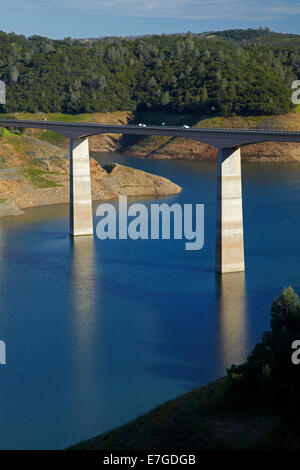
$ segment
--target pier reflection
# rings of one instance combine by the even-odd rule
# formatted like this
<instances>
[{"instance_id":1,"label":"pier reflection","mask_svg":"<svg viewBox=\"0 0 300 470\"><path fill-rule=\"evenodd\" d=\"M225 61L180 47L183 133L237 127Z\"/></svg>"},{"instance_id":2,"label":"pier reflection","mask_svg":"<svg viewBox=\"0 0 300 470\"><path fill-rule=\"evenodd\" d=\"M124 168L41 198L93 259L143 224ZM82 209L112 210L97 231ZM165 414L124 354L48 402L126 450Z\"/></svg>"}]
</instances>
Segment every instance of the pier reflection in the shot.
<instances>
[{"instance_id":1,"label":"pier reflection","mask_svg":"<svg viewBox=\"0 0 300 470\"><path fill-rule=\"evenodd\" d=\"M223 369L231 366L231 364L238 364L242 362L246 359L248 351L248 342L247 319L245 296L245 272L239 273L230 273L220 276L216 276L218 301L219 321L219 343L220 361Z\"/></svg>"},{"instance_id":2,"label":"pier reflection","mask_svg":"<svg viewBox=\"0 0 300 470\"><path fill-rule=\"evenodd\" d=\"M94 241L93 236L84 236L71 239L72 259L72 276L73 284L72 288L73 296L72 294L74 316L73 319L74 333L76 337L77 351L80 357L78 359L80 362L85 360L91 353L91 345L93 341L94 321L95 321L96 285L95 255L94 250Z\"/></svg>"}]
</instances>

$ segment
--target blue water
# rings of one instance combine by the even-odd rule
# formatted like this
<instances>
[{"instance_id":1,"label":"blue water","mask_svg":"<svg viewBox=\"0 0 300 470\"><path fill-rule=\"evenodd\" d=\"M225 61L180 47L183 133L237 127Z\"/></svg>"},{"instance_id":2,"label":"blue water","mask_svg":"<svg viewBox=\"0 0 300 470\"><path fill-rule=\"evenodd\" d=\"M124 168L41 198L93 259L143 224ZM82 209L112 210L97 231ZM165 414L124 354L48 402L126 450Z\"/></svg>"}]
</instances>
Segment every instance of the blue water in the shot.
<instances>
[{"instance_id":1,"label":"blue water","mask_svg":"<svg viewBox=\"0 0 300 470\"><path fill-rule=\"evenodd\" d=\"M117 154L105 154L98 157L103 163L115 161L168 177L183 187L182 194L167 198L163 202L205 203L205 246L200 252L184 251L184 241L160 240L113 240L101 241L87 236L72 241L68 234L68 207L64 205L29 209L23 217L0 219L0 338L7 344L7 365L0 365L0 449L29 449L62 448L126 422L164 401L223 375L230 364L243 361L269 324L269 309L273 298L287 285L293 285L300 293L300 164L251 163L243 165L246 272L221 276L214 274L216 163L129 159ZM149 204L154 200L147 198L144 203Z\"/></svg>"}]
</instances>

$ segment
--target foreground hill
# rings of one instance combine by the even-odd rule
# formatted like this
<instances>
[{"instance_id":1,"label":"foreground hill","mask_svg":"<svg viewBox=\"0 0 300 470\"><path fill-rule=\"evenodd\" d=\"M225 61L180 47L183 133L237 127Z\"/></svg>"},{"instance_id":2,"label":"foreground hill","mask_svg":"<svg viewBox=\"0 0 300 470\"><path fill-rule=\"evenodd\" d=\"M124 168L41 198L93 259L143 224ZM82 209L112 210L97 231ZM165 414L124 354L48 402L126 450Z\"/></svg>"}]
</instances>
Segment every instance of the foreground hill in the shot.
<instances>
[{"instance_id":1,"label":"foreground hill","mask_svg":"<svg viewBox=\"0 0 300 470\"><path fill-rule=\"evenodd\" d=\"M224 449L249 449L260 446L260 441L264 440L271 432L275 417L262 414L260 416L247 412L240 414L222 408L220 398L224 390L225 378L190 392L160 406L154 410L121 427L76 445L70 449L77 450L143 450L168 451L172 450L181 451Z\"/></svg>"}]
</instances>

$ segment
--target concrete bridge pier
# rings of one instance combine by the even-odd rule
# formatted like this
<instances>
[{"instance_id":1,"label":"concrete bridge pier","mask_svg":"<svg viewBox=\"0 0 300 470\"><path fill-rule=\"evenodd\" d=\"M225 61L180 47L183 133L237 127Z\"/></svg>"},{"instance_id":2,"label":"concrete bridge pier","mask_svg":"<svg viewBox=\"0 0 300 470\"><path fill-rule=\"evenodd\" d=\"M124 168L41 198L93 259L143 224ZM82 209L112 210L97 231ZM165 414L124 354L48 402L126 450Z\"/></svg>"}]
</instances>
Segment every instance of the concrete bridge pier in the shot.
<instances>
[{"instance_id":1,"label":"concrete bridge pier","mask_svg":"<svg viewBox=\"0 0 300 470\"><path fill-rule=\"evenodd\" d=\"M243 221L242 198L241 169L241 152L239 147L219 149L218 154L217 193L216 239L216 272L221 273L237 272L245 270L244 261Z\"/></svg>"},{"instance_id":2,"label":"concrete bridge pier","mask_svg":"<svg viewBox=\"0 0 300 470\"><path fill-rule=\"evenodd\" d=\"M88 138L72 138L70 141L70 236L89 235L93 234L93 223L92 206L91 187L90 168L89 153Z\"/></svg>"}]
</instances>

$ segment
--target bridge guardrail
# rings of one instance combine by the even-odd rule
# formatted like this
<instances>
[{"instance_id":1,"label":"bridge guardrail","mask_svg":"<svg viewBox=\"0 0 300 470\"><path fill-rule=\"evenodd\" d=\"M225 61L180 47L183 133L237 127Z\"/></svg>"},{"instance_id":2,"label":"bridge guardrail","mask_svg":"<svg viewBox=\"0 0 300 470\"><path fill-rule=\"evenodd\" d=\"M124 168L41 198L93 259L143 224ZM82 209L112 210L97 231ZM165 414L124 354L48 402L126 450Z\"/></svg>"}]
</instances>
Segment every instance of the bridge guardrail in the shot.
<instances>
[{"instance_id":1,"label":"bridge guardrail","mask_svg":"<svg viewBox=\"0 0 300 470\"><path fill-rule=\"evenodd\" d=\"M201 131L229 133L228 134L234 133L263 134L267 133L272 134L287 134L300 135L300 130L272 129L261 128L259 129L255 128L253 129L214 127L210 126L204 127L198 126L200 127L183 128L180 126L171 126L147 125L141 128L141 127L135 124L129 124L121 126L117 124L87 123L76 123L68 121L38 121L28 121L28 127L32 124L44 123L46 125L57 125L75 127L85 127L90 128L94 127L99 128L114 128L122 130L127 128L130 129L142 130L151 129L172 130L176 131L179 130L188 133L195 133ZM0 124L4 121L6 126L12 125L16 127L19 120L21 125L27 123L27 121L15 119L4 119L0 118Z\"/></svg>"}]
</instances>

